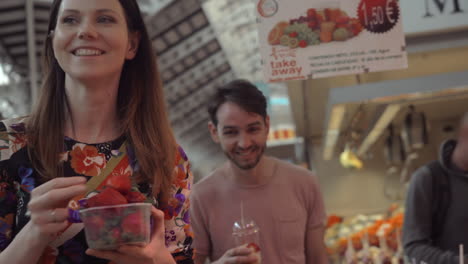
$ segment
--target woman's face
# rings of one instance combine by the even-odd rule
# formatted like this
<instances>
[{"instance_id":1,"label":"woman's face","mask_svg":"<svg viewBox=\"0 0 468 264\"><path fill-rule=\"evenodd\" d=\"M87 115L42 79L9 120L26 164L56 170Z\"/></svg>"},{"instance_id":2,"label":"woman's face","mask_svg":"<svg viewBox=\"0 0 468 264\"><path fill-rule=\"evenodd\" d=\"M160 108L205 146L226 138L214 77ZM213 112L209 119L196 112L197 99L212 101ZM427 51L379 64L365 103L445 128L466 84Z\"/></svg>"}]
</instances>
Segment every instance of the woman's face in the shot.
<instances>
[{"instance_id":1,"label":"woman's face","mask_svg":"<svg viewBox=\"0 0 468 264\"><path fill-rule=\"evenodd\" d=\"M55 57L62 68L70 78L83 80L90 79L119 77L125 60L129 60L134 58L138 47L138 37L136 33L129 33L127 27L127 23L124 11L118 0L63 0L58 13L57 24L52 37Z\"/></svg>"}]
</instances>

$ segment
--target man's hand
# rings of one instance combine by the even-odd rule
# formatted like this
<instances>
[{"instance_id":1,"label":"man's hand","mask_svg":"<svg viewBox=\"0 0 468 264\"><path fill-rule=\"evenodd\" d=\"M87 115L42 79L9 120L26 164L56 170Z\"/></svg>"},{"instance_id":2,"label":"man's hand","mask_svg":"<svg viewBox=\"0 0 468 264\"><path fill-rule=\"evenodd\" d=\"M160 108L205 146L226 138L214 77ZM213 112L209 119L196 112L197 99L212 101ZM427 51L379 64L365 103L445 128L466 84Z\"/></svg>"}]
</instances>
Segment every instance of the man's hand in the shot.
<instances>
[{"instance_id":1,"label":"man's hand","mask_svg":"<svg viewBox=\"0 0 468 264\"><path fill-rule=\"evenodd\" d=\"M243 246L233 248L226 251L224 255L219 259L216 261L212 263L214 264L254 264L258 263L258 261L257 257L252 254L253 252L252 250Z\"/></svg>"}]
</instances>

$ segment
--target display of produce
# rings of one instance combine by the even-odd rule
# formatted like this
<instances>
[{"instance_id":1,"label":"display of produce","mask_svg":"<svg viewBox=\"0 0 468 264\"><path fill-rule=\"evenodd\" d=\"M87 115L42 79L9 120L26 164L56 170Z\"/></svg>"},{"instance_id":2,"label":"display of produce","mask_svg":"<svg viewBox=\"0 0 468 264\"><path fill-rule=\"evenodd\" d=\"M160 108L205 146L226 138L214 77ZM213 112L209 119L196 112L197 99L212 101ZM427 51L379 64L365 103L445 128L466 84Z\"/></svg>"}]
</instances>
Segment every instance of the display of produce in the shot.
<instances>
[{"instance_id":1,"label":"display of produce","mask_svg":"<svg viewBox=\"0 0 468 264\"><path fill-rule=\"evenodd\" d=\"M330 259L330 263L343 264L398 264L403 263L403 250L400 239L403 222L403 210L400 206L394 205L385 214L365 215L358 215L354 217L344 218L334 215L329 216L325 238L328 252Z\"/></svg>"}]
</instances>

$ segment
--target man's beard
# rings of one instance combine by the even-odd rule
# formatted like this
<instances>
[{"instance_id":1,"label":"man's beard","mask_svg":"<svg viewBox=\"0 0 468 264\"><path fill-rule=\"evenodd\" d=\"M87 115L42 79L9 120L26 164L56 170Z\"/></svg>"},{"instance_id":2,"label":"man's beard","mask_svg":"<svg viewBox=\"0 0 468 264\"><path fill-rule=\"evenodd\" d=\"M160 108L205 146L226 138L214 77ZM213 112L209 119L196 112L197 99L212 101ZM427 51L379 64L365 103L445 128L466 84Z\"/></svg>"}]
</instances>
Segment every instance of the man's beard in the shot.
<instances>
[{"instance_id":1,"label":"man's beard","mask_svg":"<svg viewBox=\"0 0 468 264\"><path fill-rule=\"evenodd\" d=\"M256 145L256 146L252 147L259 152L252 163L244 164L243 164L237 160L236 160L235 155L236 154L232 155L230 154L232 153L225 151L224 152L227 158L239 168L243 170L248 170L252 169L256 167L260 160L263 155L266 148L266 145L261 146Z\"/></svg>"}]
</instances>

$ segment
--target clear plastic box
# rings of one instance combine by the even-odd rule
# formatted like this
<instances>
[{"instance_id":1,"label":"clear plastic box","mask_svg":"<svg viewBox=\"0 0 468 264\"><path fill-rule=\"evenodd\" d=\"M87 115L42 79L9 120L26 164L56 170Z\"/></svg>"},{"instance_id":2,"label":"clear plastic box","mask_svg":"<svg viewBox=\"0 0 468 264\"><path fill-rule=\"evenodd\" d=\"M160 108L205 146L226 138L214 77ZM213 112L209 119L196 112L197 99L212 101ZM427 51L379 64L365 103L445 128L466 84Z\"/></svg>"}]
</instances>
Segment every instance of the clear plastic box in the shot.
<instances>
[{"instance_id":1,"label":"clear plastic box","mask_svg":"<svg viewBox=\"0 0 468 264\"><path fill-rule=\"evenodd\" d=\"M95 207L80 210L80 216L84 225L85 234L88 246L93 249L110 250L115 249L122 245L145 245L149 243L151 230L150 224L151 210L152 205L148 203L132 203L120 205Z\"/></svg>"}]
</instances>

